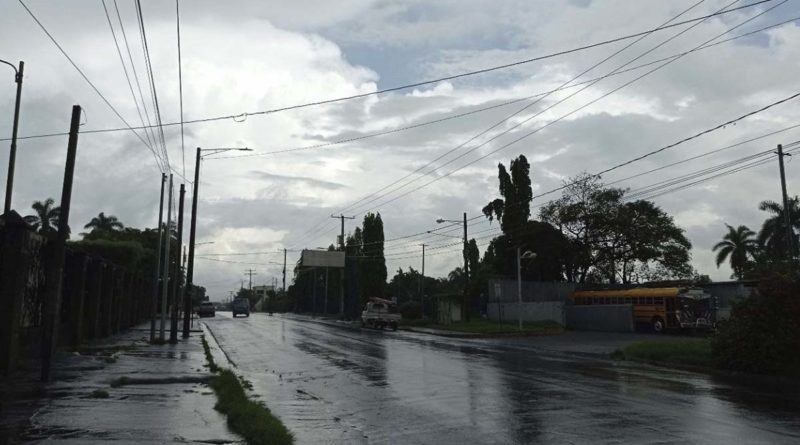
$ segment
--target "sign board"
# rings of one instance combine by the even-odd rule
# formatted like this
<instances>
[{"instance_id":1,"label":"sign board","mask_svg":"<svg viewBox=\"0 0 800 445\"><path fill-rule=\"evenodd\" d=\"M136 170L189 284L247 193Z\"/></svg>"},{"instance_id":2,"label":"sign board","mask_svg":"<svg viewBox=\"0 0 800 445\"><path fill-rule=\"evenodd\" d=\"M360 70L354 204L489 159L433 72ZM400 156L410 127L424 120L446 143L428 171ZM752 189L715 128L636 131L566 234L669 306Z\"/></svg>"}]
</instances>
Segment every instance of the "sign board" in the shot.
<instances>
[{"instance_id":1,"label":"sign board","mask_svg":"<svg viewBox=\"0 0 800 445\"><path fill-rule=\"evenodd\" d=\"M303 250L301 258L301 267L320 267L341 268L345 268L345 253L338 251L308 250Z\"/></svg>"}]
</instances>

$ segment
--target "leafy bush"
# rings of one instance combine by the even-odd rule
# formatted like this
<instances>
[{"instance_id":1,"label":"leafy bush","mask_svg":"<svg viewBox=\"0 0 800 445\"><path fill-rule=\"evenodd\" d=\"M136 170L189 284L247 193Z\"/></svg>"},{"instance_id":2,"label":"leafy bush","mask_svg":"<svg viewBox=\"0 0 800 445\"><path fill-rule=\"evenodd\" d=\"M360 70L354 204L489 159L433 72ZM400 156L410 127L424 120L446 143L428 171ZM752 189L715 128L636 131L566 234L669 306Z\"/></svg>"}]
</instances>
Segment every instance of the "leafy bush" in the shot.
<instances>
[{"instance_id":1,"label":"leafy bush","mask_svg":"<svg viewBox=\"0 0 800 445\"><path fill-rule=\"evenodd\" d=\"M69 248L75 251L99 256L112 263L133 270L140 270L146 257L150 256L154 256L154 252L143 247L140 243L133 241L115 241L99 239L97 240L85 240L69 243Z\"/></svg>"},{"instance_id":2,"label":"leafy bush","mask_svg":"<svg viewBox=\"0 0 800 445\"><path fill-rule=\"evenodd\" d=\"M711 341L713 357L717 366L721 368L738 371L771 374L785 373L800 368L800 303L800 284L796 278L789 278L784 275L773 274L763 277L758 293L734 306L730 318L720 323L718 331Z\"/></svg>"},{"instance_id":3,"label":"leafy bush","mask_svg":"<svg viewBox=\"0 0 800 445\"><path fill-rule=\"evenodd\" d=\"M398 310L402 316L403 319L417 319L421 318L421 307L420 302L410 301L401 304L398 306Z\"/></svg>"}]
</instances>

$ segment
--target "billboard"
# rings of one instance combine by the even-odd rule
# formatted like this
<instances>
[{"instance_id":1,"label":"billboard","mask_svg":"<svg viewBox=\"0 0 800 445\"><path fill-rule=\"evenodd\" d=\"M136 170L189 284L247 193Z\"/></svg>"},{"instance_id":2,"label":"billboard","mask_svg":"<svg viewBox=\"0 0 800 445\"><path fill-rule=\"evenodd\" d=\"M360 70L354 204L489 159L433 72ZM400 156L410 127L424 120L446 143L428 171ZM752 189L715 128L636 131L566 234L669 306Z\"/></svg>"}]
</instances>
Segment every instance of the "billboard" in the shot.
<instances>
[{"instance_id":1,"label":"billboard","mask_svg":"<svg viewBox=\"0 0 800 445\"><path fill-rule=\"evenodd\" d=\"M338 251L310 250L303 250L301 258L301 267L320 267L341 268L345 267L345 253Z\"/></svg>"}]
</instances>

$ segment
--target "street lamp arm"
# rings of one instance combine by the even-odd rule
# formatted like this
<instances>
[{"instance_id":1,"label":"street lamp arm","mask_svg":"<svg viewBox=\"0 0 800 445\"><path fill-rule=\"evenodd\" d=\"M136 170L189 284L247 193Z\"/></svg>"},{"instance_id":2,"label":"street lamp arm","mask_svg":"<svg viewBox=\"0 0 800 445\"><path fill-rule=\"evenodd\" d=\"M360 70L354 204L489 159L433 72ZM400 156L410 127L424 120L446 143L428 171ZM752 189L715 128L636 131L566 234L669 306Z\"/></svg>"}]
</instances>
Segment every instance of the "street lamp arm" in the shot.
<instances>
[{"instance_id":1,"label":"street lamp arm","mask_svg":"<svg viewBox=\"0 0 800 445\"><path fill-rule=\"evenodd\" d=\"M3 63L13 68L15 72L15 76L16 78L19 74L19 72L16 66L9 62L4 60L0 59L0 63Z\"/></svg>"},{"instance_id":2,"label":"street lamp arm","mask_svg":"<svg viewBox=\"0 0 800 445\"><path fill-rule=\"evenodd\" d=\"M228 148L218 148L204 149L198 148L199 151L204 152L209 152L200 156L204 157L212 155L229 151L253 151L252 149L245 147L241 148L235 147Z\"/></svg>"}]
</instances>

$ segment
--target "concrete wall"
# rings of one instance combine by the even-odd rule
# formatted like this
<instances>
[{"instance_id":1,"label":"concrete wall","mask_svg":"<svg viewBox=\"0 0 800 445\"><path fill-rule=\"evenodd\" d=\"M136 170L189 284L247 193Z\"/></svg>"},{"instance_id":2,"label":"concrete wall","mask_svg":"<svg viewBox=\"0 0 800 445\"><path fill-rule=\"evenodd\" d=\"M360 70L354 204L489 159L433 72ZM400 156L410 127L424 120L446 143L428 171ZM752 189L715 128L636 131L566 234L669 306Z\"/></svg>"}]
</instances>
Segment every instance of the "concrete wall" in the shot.
<instances>
[{"instance_id":1,"label":"concrete wall","mask_svg":"<svg viewBox=\"0 0 800 445\"><path fill-rule=\"evenodd\" d=\"M568 306L566 312L566 326L570 329L592 331L621 332L634 332L635 326L632 305L581 305L577 306Z\"/></svg>"},{"instance_id":2,"label":"concrete wall","mask_svg":"<svg viewBox=\"0 0 800 445\"><path fill-rule=\"evenodd\" d=\"M490 302L487 306L488 318L494 321L503 321L518 320L521 314L523 321L536 321L551 320L559 323L565 325L565 306L563 302L551 301L552 302L506 303L494 303Z\"/></svg>"},{"instance_id":3,"label":"concrete wall","mask_svg":"<svg viewBox=\"0 0 800 445\"><path fill-rule=\"evenodd\" d=\"M522 302L538 302L553 301L564 302L568 301L577 286L573 283L555 282L544 282L522 281ZM516 303L519 299L518 284L516 280L494 279L489 281L488 303Z\"/></svg>"},{"instance_id":4,"label":"concrete wall","mask_svg":"<svg viewBox=\"0 0 800 445\"><path fill-rule=\"evenodd\" d=\"M461 303L451 300L440 300L438 303L438 322L444 324L448 324L461 321Z\"/></svg>"}]
</instances>

